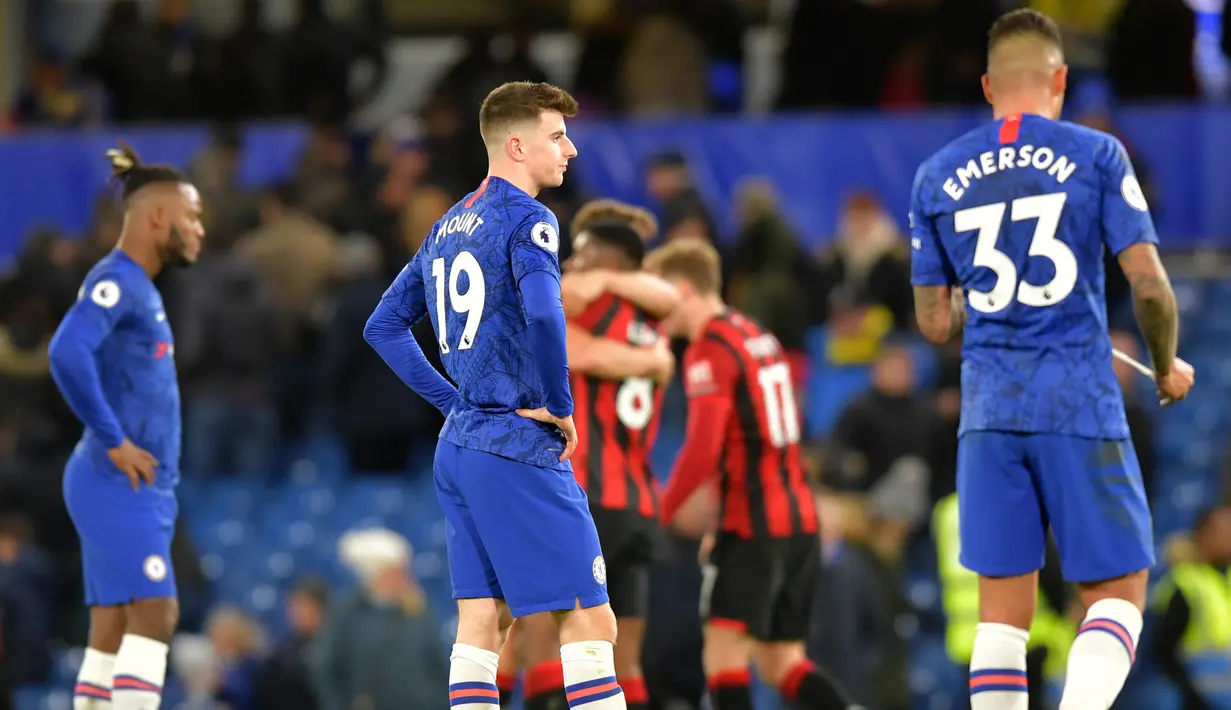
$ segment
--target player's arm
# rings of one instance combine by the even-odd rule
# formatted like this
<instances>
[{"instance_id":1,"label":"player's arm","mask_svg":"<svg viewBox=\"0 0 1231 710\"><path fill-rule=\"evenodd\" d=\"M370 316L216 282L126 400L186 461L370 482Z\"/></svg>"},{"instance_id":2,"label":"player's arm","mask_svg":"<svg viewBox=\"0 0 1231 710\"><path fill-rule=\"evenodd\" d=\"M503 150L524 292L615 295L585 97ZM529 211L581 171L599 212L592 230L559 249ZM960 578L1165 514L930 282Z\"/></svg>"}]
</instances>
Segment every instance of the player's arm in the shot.
<instances>
[{"instance_id":1,"label":"player's arm","mask_svg":"<svg viewBox=\"0 0 1231 710\"><path fill-rule=\"evenodd\" d=\"M66 402L86 428L95 434L107 449L115 449L124 442L126 435L115 413L105 399L95 354L130 307L131 295L119 274L105 274L83 285L80 299L70 308L50 342L49 354L51 374Z\"/></svg>"},{"instance_id":2,"label":"player's arm","mask_svg":"<svg viewBox=\"0 0 1231 710\"><path fill-rule=\"evenodd\" d=\"M592 334L577 325L569 324L567 328L567 348L570 369L585 375L606 379L619 380L636 377L647 377L660 381L668 376L674 368L674 357L668 348L652 346L635 346Z\"/></svg>"},{"instance_id":3,"label":"player's arm","mask_svg":"<svg viewBox=\"0 0 1231 710\"><path fill-rule=\"evenodd\" d=\"M456 388L433 367L420 347L411 330L427 313L426 300L419 254L415 255L386 291L364 327L363 337L401 379L418 394L438 408L445 416L449 416L458 395Z\"/></svg>"},{"instance_id":4,"label":"player's arm","mask_svg":"<svg viewBox=\"0 0 1231 710\"><path fill-rule=\"evenodd\" d=\"M517 282L527 326L527 333L537 372L546 394L545 406L549 414L559 419L573 414L573 401L569 385L569 371L565 317L561 294L560 272L557 252L559 243L558 231L553 223L537 221L535 215L523 222L512 236L510 255L513 274Z\"/></svg>"},{"instance_id":5,"label":"player's arm","mask_svg":"<svg viewBox=\"0 0 1231 710\"><path fill-rule=\"evenodd\" d=\"M1131 288L1135 315L1158 377L1169 375L1175 360L1178 337L1178 309L1169 279L1158 255L1158 239L1145 199L1126 152L1118 140L1110 139L1103 153L1103 188L1101 214L1104 241L1108 249L1115 254Z\"/></svg>"},{"instance_id":6,"label":"player's arm","mask_svg":"<svg viewBox=\"0 0 1231 710\"><path fill-rule=\"evenodd\" d=\"M933 217L926 208L925 194L927 182L927 163L917 173L912 193L910 220L912 253L911 270L917 326L924 337L935 344L943 344L961 331L965 324L966 314L965 301L952 266L943 248Z\"/></svg>"},{"instance_id":7,"label":"player's arm","mask_svg":"<svg viewBox=\"0 0 1231 710\"><path fill-rule=\"evenodd\" d=\"M626 300L655 319L661 319L668 315L678 304L679 295L674 286L657 276L643 272L622 272L598 269L579 273L564 274L561 281L561 289L566 313L570 318L579 316L595 300L603 293L609 293Z\"/></svg>"},{"instance_id":8,"label":"player's arm","mask_svg":"<svg viewBox=\"0 0 1231 710\"><path fill-rule=\"evenodd\" d=\"M665 524L670 523L679 510L702 485L718 471L729 421L734 414L735 387L738 381L738 369L730 354L713 341L699 340L690 347L685 359L684 376L685 390L688 397L688 410L685 440L673 466L661 503L661 518Z\"/></svg>"}]
</instances>

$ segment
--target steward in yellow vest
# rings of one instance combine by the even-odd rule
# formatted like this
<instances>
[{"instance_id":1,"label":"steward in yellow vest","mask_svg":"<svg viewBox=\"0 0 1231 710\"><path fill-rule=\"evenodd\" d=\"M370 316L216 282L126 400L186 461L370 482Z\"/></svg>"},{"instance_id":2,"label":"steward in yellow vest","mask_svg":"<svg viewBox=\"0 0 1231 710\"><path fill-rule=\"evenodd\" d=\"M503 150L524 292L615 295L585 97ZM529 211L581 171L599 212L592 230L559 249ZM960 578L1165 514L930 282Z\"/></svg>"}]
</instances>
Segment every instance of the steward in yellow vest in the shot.
<instances>
[{"instance_id":1,"label":"steward in yellow vest","mask_svg":"<svg viewBox=\"0 0 1231 710\"><path fill-rule=\"evenodd\" d=\"M1231 507L1221 506L1206 513L1199 518L1192 532L1192 545L1187 559L1176 563L1163 577L1154 591L1151 608L1158 616L1151 646L1166 677L1174 684L1183 710L1231 710L1231 579L1226 568L1231 559Z\"/></svg>"}]
</instances>

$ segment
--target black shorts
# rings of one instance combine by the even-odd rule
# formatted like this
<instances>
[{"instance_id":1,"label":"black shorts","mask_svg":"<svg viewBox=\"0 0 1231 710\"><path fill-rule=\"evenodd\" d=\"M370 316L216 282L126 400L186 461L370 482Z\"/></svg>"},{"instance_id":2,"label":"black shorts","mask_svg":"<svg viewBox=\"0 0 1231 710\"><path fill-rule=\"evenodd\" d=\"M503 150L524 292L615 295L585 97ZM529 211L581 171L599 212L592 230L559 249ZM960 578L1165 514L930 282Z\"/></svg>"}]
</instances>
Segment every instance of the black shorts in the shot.
<instances>
[{"instance_id":1,"label":"black shorts","mask_svg":"<svg viewBox=\"0 0 1231 710\"><path fill-rule=\"evenodd\" d=\"M720 533L704 572L701 599L701 617L708 621L723 621L739 625L750 636L759 641L776 642L805 640L808 632L810 611L816 587L820 561L820 543L816 535L799 535L788 538L748 540Z\"/></svg>"},{"instance_id":2,"label":"black shorts","mask_svg":"<svg viewBox=\"0 0 1231 710\"><path fill-rule=\"evenodd\" d=\"M650 569L660 555L662 531L657 521L630 510L620 510L592 507L591 511L599 537L606 568L608 593L612 610L617 618L643 618L647 615L648 604Z\"/></svg>"}]
</instances>

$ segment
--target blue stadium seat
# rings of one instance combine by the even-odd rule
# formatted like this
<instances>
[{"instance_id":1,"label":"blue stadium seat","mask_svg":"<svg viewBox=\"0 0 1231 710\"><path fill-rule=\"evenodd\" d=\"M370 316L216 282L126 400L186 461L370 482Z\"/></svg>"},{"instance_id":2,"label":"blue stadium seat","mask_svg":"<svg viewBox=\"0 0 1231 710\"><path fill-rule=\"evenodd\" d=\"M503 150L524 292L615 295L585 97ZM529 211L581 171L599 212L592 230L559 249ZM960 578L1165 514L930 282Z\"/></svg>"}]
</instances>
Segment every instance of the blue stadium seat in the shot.
<instances>
[{"instance_id":1,"label":"blue stadium seat","mask_svg":"<svg viewBox=\"0 0 1231 710\"><path fill-rule=\"evenodd\" d=\"M337 509L336 485L315 482L303 484L288 482L276 491L271 502L270 510L275 510L280 513L302 519L319 519L330 515Z\"/></svg>"},{"instance_id":2,"label":"blue stadium seat","mask_svg":"<svg viewBox=\"0 0 1231 710\"><path fill-rule=\"evenodd\" d=\"M81 665L84 653L84 648L78 647L67 647L53 650L52 654L52 684L58 687L73 687L76 682L76 677Z\"/></svg>"},{"instance_id":3,"label":"blue stadium seat","mask_svg":"<svg viewBox=\"0 0 1231 710\"><path fill-rule=\"evenodd\" d=\"M247 519L251 517L262 502L266 493L264 483L239 479L220 479L211 483L205 493L204 506L236 519Z\"/></svg>"},{"instance_id":4,"label":"blue stadium seat","mask_svg":"<svg viewBox=\"0 0 1231 710\"><path fill-rule=\"evenodd\" d=\"M914 708L921 710L932 710L936 708L949 708L953 706L953 699L959 697L966 692L966 680L964 671L953 663L948 657L943 636L919 635L911 645L911 667L909 673L909 685L916 698Z\"/></svg>"},{"instance_id":5,"label":"blue stadium seat","mask_svg":"<svg viewBox=\"0 0 1231 710\"><path fill-rule=\"evenodd\" d=\"M210 522L200 526L193 526L194 543L200 554L218 553L227 554L248 544L252 537L252 526L240 519L225 519L215 522Z\"/></svg>"},{"instance_id":6,"label":"blue stadium seat","mask_svg":"<svg viewBox=\"0 0 1231 710\"><path fill-rule=\"evenodd\" d=\"M31 685L18 687L13 694L13 704L14 710L71 710L72 704L72 696L70 691L62 689L57 689L45 686Z\"/></svg>"},{"instance_id":7,"label":"blue stadium seat","mask_svg":"<svg viewBox=\"0 0 1231 710\"><path fill-rule=\"evenodd\" d=\"M339 512L351 520L372 516L384 518L397 516L403 512L407 505L407 487L402 481L400 476L390 475L386 477L374 478L357 478L350 482L339 504Z\"/></svg>"}]
</instances>

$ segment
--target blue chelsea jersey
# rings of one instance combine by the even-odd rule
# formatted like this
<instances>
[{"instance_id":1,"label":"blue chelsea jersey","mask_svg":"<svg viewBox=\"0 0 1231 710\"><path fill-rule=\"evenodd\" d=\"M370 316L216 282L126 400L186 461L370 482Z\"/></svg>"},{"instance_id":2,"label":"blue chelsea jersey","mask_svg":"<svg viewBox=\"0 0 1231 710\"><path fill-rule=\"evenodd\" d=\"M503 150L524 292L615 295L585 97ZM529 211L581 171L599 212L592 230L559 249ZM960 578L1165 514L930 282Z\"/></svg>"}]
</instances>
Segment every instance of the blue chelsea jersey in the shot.
<instances>
[{"instance_id":1,"label":"blue chelsea jersey","mask_svg":"<svg viewBox=\"0 0 1231 710\"><path fill-rule=\"evenodd\" d=\"M518 408L536 409L545 405L547 393L536 369L519 287L523 275L542 270L559 279L559 230L556 216L541 203L503 179L491 177L480 188L452 207L439 221L390 290L405 289L402 299L412 321L429 315L446 372L458 387L458 400L449 413L439 437L457 445L548 468L570 467L559 461L564 439L557 428L516 415Z\"/></svg>"},{"instance_id":2,"label":"blue chelsea jersey","mask_svg":"<svg viewBox=\"0 0 1231 710\"><path fill-rule=\"evenodd\" d=\"M1117 255L1132 244L1158 242L1147 204L1124 147L1112 135L1034 115L1014 115L971 131L936 153L917 170L911 205L912 281L916 286L960 285L966 291L968 319L963 334L962 403L961 429L1050 433L1117 440L1129 436L1121 391L1113 372L1104 288L1104 249Z\"/></svg>"},{"instance_id":3,"label":"blue chelsea jersey","mask_svg":"<svg viewBox=\"0 0 1231 710\"><path fill-rule=\"evenodd\" d=\"M99 261L86 276L77 300L63 320L53 340L52 353L61 351L55 340L65 339L89 344L79 352L92 355L104 406L77 412L86 427L76 454L88 456L98 471L110 471L119 477L106 452L125 437L152 454L159 463L153 488L171 490L178 484L181 441L181 405L174 355L174 342L160 293L142 267L118 249ZM92 398L75 380L59 382L66 398L76 410L88 407ZM97 415L108 407L115 417ZM61 370L53 364L53 374ZM74 362L61 365L74 368Z\"/></svg>"}]
</instances>

